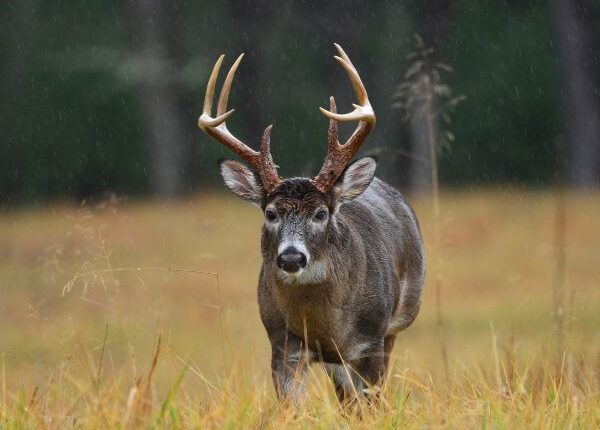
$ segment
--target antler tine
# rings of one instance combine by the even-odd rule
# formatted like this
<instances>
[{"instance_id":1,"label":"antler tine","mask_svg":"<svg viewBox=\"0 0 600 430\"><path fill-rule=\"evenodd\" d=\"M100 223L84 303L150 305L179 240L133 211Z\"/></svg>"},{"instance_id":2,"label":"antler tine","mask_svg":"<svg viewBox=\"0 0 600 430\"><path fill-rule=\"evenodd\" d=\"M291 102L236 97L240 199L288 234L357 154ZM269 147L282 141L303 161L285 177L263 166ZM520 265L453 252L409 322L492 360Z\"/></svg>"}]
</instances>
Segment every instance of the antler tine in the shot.
<instances>
[{"instance_id":1,"label":"antler tine","mask_svg":"<svg viewBox=\"0 0 600 430\"><path fill-rule=\"evenodd\" d=\"M363 83L355 67L346 53L339 44L335 43L334 44L340 55L340 57L335 57L346 70L349 74L360 104L363 104L368 101L367 93Z\"/></svg>"},{"instance_id":2,"label":"antler tine","mask_svg":"<svg viewBox=\"0 0 600 430\"><path fill-rule=\"evenodd\" d=\"M213 138L222 143L249 163L252 168L257 172L267 192L273 190L281 181L278 175L277 170L270 153L270 136L271 126L267 127L263 136L260 152L255 151L231 134L227 128L225 121L234 113L234 109L227 111L228 98L235 74L244 54L241 54L231 67L226 77L221 90L217 107L216 119L212 117L212 106L217 78L224 58L222 54L214 66L208 82L204 101L203 112L198 121L199 127Z\"/></svg>"},{"instance_id":3,"label":"antler tine","mask_svg":"<svg viewBox=\"0 0 600 430\"><path fill-rule=\"evenodd\" d=\"M353 64L348 56L341 46L338 43L334 43L334 45L337 50L339 54L343 59L346 62L350 65L355 69L355 68Z\"/></svg>"},{"instance_id":4,"label":"antler tine","mask_svg":"<svg viewBox=\"0 0 600 430\"><path fill-rule=\"evenodd\" d=\"M362 144L375 124L376 120L375 114L368 99L368 95L357 71L345 51L336 43L335 46L340 56L333 56L346 71L350 79L358 100L359 104L353 104L354 111L344 114L338 114L335 107L335 101L331 98L329 111L320 107L321 112L330 119L328 142L328 152L320 172L312 180L316 187L323 192L327 192L333 185ZM359 121L357 128L343 146L337 140L337 121Z\"/></svg>"},{"instance_id":5,"label":"antler tine","mask_svg":"<svg viewBox=\"0 0 600 430\"><path fill-rule=\"evenodd\" d=\"M339 146L338 135L338 125L335 119L330 118L328 133L328 153L335 149L338 144ZM337 113L336 105L335 100L332 95L330 98L330 112Z\"/></svg>"},{"instance_id":6,"label":"antler tine","mask_svg":"<svg viewBox=\"0 0 600 430\"><path fill-rule=\"evenodd\" d=\"M366 90L356 70L353 66L342 58L337 56L333 56L342 66L348 74L360 104L353 104L354 109L352 112L345 114L339 114L332 112L320 107L320 111L329 118L344 122L355 121L365 121L375 123L375 116L369 101Z\"/></svg>"},{"instance_id":7,"label":"antler tine","mask_svg":"<svg viewBox=\"0 0 600 430\"><path fill-rule=\"evenodd\" d=\"M274 190L281 181L278 175L276 166L273 160L270 148L270 142L271 132L273 125L269 125L264 131L261 142L260 153L260 160L262 171L261 179L266 190Z\"/></svg>"},{"instance_id":8,"label":"antler tine","mask_svg":"<svg viewBox=\"0 0 600 430\"><path fill-rule=\"evenodd\" d=\"M276 173L276 169L271 153L270 148L270 144L271 132L273 125L269 125L269 126L265 128L261 141L260 152L261 163L264 167L266 166L271 167Z\"/></svg>"},{"instance_id":9,"label":"antler tine","mask_svg":"<svg viewBox=\"0 0 600 430\"><path fill-rule=\"evenodd\" d=\"M207 127L216 127L224 123L236 109L232 109L228 112L221 112L221 100L223 97L223 92L227 89L225 96L225 109L227 109L227 99L229 96L229 88L231 88L231 81L233 80L233 76L241 58L236 61L227 74L227 78L229 81L228 87L224 85L219 98L219 103L217 109L217 117L212 119L212 104L215 94L215 88L217 85L217 80L225 55L221 55L215 64L206 85L206 94L204 97L204 105L202 108L202 114L198 120L198 125L204 132ZM243 53L240 57L244 55ZM227 85L227 80L225 82Z\"/></svg>"},{"instance_id":10,"label":"antler tine","mask_svg":"<svg viewBox=\"0 0 600 430\"><path fill-rule=\"evenodd\" d=\"M347 62L342 58L338 56L333 56L341 65L345 69L349 76L353 87L357 96L359 103L363 104L368 101L366 90L356 70L352 65Z\"/></svg>"},{"instance_id":11,"label":"antler tine","mask_svg":"<svg viewBox=\"0 0 600 430\"><path fill-rule=\"evenodd\" d=\"M212 105L216 83L217 78L223 61L225 56L221 55L218 59L214 66L208 81L205 96L203 108L203 113L210 116L212 111Z\"/></svg>"},{"instance_id":12,"label":"antler tine","mask_svg":"<svg viewBox=\"0 0 600 430\"><path fill-rule=\"evenodd\" d=\"M241 53L238 57L234 63L231 67L227 75L222 88L219 99L217 107L217 116L220 116L226 113L229 95L231 87L232 82L238 67L245 53ZM232 109L230 112L234 111Z\"/></svg>"}]
</instances>

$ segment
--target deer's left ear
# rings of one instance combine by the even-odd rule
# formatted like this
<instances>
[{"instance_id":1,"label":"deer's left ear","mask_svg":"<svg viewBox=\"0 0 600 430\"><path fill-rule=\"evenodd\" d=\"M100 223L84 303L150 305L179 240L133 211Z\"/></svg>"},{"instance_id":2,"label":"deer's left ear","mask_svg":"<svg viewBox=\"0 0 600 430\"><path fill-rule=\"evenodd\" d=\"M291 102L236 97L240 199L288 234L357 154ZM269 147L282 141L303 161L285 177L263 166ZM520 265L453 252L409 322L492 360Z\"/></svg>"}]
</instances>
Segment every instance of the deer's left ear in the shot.
<instances>
[{"instance_id":1,"label":"deer's left ear","mask_svg":"<svg viewBox=\"0 0 600 430\"><path fill-rule=\"evenodd\" d=\"M334 199L337 205L339 205L352 200L364 192L373 180L376 168L376 160L371 157L366 157L358 160L349 165L342 174L333 188Z\"/></svg>"}]
</instances>

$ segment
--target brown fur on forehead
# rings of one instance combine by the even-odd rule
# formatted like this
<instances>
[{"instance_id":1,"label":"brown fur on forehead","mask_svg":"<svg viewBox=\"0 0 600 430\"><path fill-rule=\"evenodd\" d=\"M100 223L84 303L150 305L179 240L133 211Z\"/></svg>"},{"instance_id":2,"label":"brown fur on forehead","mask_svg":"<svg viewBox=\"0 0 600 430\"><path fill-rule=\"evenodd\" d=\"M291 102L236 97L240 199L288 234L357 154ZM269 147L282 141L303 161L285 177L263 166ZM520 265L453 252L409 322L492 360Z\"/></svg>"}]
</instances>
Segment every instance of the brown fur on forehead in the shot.
<instances>
[{"instance_id":1,"label":"brown fur on forehead","mask_svg":"<svg viewBox=\"0 0 600 430\"><path fill-rule=\"evenodd\" d=\"M274 190L268 195L266 204L275 203L277 210L287 214L291 213L310 214L319 206L324 205L330 207L332 203L330 195L323 193L316 188L308 178L292 178L285 180Z\"/></svg>"}]
</instances>

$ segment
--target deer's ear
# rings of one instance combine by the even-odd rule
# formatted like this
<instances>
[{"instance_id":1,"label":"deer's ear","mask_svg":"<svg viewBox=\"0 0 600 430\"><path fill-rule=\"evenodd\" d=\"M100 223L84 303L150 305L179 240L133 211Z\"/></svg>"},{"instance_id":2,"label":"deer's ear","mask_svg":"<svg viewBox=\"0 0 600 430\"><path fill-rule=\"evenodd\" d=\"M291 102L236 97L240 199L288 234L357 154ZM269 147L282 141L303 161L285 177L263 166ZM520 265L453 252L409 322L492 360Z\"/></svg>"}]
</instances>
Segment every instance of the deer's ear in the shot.
<instances>
[{"instance_id":1,"label":"deer's ear","mask_svg":"<svg viewBox=\"0 0 600 430\"><path fill-rule=\"evenodd\" d=\"M349 165L342 174L333 188L334 198L337 205L339 205L354 199L364 192L373 180L376 168L376 160L371 157L366 157L358 160Z\"/></svg>"},{"instance_id":2,"label":"deer's ear","mask_svg":"<svg viewBox=\"0 0 600 430\"><path fill-rule=\"evenodd\" d=\"M259 206L264 196L264 189L260 181L253 171L242 163L232 160L220 160L219 165L220 172L226 186L236 195Z\"/></svg>"}]
</instances>

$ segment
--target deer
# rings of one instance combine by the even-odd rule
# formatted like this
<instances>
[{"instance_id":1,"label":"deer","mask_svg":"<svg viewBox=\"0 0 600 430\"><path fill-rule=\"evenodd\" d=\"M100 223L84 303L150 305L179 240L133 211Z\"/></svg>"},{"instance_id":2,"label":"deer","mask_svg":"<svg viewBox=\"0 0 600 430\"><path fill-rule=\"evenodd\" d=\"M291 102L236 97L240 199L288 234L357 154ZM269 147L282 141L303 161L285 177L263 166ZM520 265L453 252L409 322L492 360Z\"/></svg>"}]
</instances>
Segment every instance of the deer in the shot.
<instances>
[{"instance_id":1,"label":"deer","mask_svg":"<svg viewBox=\"0 0 600 430\"><path fill-rule=\"evenodd\" d=\"M231 159L219 160L219 170L224 184L236 195L260 208L264 216L260 245L262 258L257 292L260 316L271 345L271 372L278 399L303 399L307 396L305 380L309 363L321 363L331 378L340 400L362 397L385 383L390 356L397 334L412 324L420 309L425 273L425 258L419 223L413 210L398 190L375 177L376 159L371 157L352 159L375 126L376 118L365 88L355 67L346 53L338 44L334 44L339 55L334 56L348 75L358 101L350 113L338 114L334 97L330 97L330 109L319 108L329 120L326 157L318 174L313 177L280 178L270 150L271 124L264 130L258 152L245 144L227 129L226 122L235 111L227 109L229 95L234 76L244 54L237 58L226 75L218 101L216 115L211 116L216 83L225 55L219 57L208 80L202 113L198 121L200 129L238 155L245 163ZM338 122L358 122L355 130L343 145L338 139Z\"/></svg>"}]
</instances>

